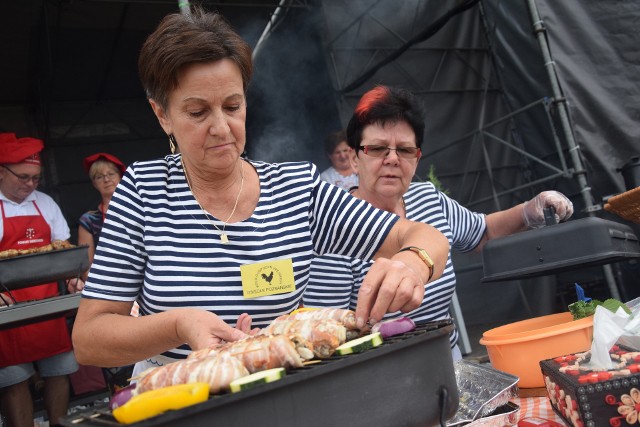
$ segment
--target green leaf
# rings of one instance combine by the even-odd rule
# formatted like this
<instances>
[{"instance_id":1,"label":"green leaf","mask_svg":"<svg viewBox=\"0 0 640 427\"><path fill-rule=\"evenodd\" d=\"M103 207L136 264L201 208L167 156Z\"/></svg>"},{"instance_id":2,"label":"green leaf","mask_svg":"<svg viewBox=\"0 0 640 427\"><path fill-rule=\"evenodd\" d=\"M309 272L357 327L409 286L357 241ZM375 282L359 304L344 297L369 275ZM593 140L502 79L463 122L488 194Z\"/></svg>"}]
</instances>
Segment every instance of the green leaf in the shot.
<instances>
[{"instance_id":1,"label":"green leaf","mask_svg":"<svg viewBox=\"0 0 640 427\"><path fill-rule=\"evenodd\" d=\"M618 308L622 307L627 314L631 314L631 310L623 303L615 299L606 299L602 305L610 311L615 313L618 309Z\"/></svg>"},{"instance_id":2,"label":"green leaf","mask_svg":"<svg viewBox=\"0 0 640 427\"><path fill-rule=\"evenodd\" d=\"M603 302L595 299L588 302L580 300L568 305L568 310L572 313L574 321L576 320L593 315L595 313L596 307L600 305L612 312L616 312L619 307L622 307L626 313L631 314L631 310L623 303L615 299L610 298Z\"/></svg>"},{"instance_id":3,"label":"green leaf","mask_svg":"<svg viewBox=\"0 0 640 427\"><path fill-rule=\"evenodd\" d=\"M438 178L437 177L435 171L435 167L432 163L430 166L429 171L427 177L430 182L440 191L445 194L449 195L449 190L444 188L442 184Z\"/></svg>"}]
</instances>

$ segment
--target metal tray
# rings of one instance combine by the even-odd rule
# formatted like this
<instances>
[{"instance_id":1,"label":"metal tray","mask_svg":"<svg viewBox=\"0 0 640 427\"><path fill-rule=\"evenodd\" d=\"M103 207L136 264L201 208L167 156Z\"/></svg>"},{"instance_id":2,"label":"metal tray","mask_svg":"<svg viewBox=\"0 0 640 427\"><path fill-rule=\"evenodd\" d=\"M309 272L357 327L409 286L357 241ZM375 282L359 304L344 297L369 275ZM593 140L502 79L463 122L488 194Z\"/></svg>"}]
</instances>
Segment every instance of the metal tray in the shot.
<instances>
[{"instance_id":1,"label":"metal tray","mask_svg":"<svg viewBox=\"0 0 640 427\"><path fill-rule=\"evenodd\" d=\"M587 217L523 232L488 241L482 251L484 273L483 282L519 279L553 274L582 267L606 264L630 258L640 258L640 243L632 228L625 224L593 217Z\"/></svg>"},{"instance_id":2,"label":"metal tray","mask_svg":"<svg viewBox=\"0 0 640 427\"><path fill-rule=\"evenodd\" d=\"M163 414L131 425L137 427L187 425L191 427L227 426L242 427L300 426L311 427L343 426L356 427L437 426L441 418L448 419L456 413L459 399L449 340L453 326L450 321L424 323L412 332L388 339L380 346L358 354L331 357L318 363L292 370L281 380L238 393L217 395L200 404ZM91 426L119 426L108 410L107 405L61 419L61 424L68 427Z\"/></svg>"},{"instance_id":3,"label":"metal tray","mask_svg":"<svg viewBox=\"0 0 640 427\"><path fill-rule=\"evenodd\" d=\"M72 248L19 256L0 260L0 284L4 290L13 290L75 277L89 268L88 247L81 246Z\"/></svg>"},{"instance_id":4,"label":"metal tray","mask_svg":"<svg viewBox=\"0 0 640 427\"><path fill-rule=\"evenodd\" d=\"M64 314L71 314L75 312L79 305L81 297L80 293L65 295L29 302L22 302L9 306L0 307L0 330L2 330L59 317Z\"/></svg>"}]
</instances>

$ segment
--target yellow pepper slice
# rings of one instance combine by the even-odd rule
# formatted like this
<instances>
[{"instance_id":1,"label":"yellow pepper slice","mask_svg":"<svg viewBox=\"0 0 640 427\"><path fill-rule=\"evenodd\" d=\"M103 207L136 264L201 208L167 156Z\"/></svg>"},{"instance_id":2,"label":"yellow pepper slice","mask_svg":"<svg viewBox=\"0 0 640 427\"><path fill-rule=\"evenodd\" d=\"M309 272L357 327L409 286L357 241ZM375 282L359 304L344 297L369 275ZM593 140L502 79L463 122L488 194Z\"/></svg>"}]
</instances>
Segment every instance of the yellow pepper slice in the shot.
<instances>
[{"instance_id":1,"label":"yellow pepper slice","mask_svg":"<svg viewBox=\"0 0 640 427\"><path fill-rule=\"evenodd\" d=\"M132 398L123 405L113 410L112 413L117 421L124 424L131 424L160 414L168 410L175 410L206 401L209 395L209 385L206 383L191 383L170 386L148 391L132 397Z\"/></svg>"},{"instance_id":2,"label":"yellow pepper slice","mask_svg":"<svg viewBox=\"0 0 640 427\"><path fill-rule=\"evenodd\" d=\"M318 310L319 308L306 307L302 307L294 310L289 314L291 315L295 315L293 314L309 311Z\"/></svg>"}]
</instances>

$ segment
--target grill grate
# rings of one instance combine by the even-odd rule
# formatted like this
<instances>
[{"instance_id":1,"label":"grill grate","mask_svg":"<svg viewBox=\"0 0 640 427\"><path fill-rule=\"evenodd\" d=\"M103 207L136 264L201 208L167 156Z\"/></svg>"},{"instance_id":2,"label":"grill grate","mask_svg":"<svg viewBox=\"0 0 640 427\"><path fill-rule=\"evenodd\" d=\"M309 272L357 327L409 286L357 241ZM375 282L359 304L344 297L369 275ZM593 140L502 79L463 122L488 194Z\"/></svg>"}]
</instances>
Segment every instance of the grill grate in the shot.
<instances>
[{"instance_id":1,"label":"grill grate","mask_svg":"<svg viewBox=\"0 0 640 427\"><path fill-rule=\"evenodd\" d=\"M322 410L323 415L333 413L337 410L343 414L342 420L349 416L346 411L365 409L349 407L346 403L354 400L354 393L371 393L356 384L364 377L389 370L388 378L382 378L381 384L389 385L392 380L406 383L407 379L420 374L421 366L441 364L446 368L436 365L439 373L445 372L444 379L440 378L438 384L431 384L427 377L414 386L424 389L408 390L406 396L396 396L404 402L412 399L408 396L418 392L422 394L418 407L425 408L426 390L433 391L436 402L431 402L438 410L434 419L440 420L438 398L440 387L445 386L449 392L449 401L446 405L449 417L456 413L458 402L457 388L449 346L449 333L453 327L451 319L418 324L415 330L402 335L386 338L382 345L362 353L331 357L287 372L286 376L281 380L238 393L227 392L212 396L206 402L176 411L171 411L132 425L137 426L176 425L179 419L193 427L200 425L212 425L210 417L219 415L222 410L231 407L236 408L222 418L225 422L218 425L259 425L254 422L259 419L261 425L285 425L281 414L270 413L273 418L269 422L269 414L260 415L256 420L244 423L236 417L242 411L240 418L253 411L251 405L264 408L262 404L254 402L267 395L269 408L280 405L293 405L295 411L307 412L316 410L324 404L328 407ZM63 426L122 426L114 419L106 403L66 417L62 421ZM325 425L331 421L326 417L319 419L310 416L303 421L306 426ZM430 355L429 342L440 341L447 352L437 351ZM323 384L329 376L335 389L330 393L323 393ZM370 403L375 406L377 397L375 393L366 400L367 411L371 411ZM358 417L355 423L351 420L350 425L367 425L366 418ZM405 353L413 353L408 359L395 362L396 356ZM402 425L424 425L424 420L415 423L409 422ZM285 422L294 424L295 418ZM386 390L381 390L381 395L386 395ZM208 421L198 424L198 419ZM423 413L416 418L425 418ZM419 361L415 354L421 354ZM451 364L450 374L446 372ZM381 420L377 417L370 420ZM238 403L243 406L239 410Z\"/></svg>"}]
</instances>

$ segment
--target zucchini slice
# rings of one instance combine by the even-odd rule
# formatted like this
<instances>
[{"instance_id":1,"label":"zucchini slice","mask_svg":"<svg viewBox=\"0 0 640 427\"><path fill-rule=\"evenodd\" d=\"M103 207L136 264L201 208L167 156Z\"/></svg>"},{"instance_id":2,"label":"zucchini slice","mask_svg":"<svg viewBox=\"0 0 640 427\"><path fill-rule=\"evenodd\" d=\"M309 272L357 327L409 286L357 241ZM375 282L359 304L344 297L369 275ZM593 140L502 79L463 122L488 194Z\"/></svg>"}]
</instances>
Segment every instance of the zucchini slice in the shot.
<instances>
[{"instance_id":1,"label":"zucchini slice","mask_svg":"<svg viewBox=\"0 0 640 427\"><path fill-rule=\"evenodd\" d=\"M230 383L230 388L233 393L239 392L239 391L251 389L257 385L277 381L285 376L285 369L281 367L261 371L236 379Z\"/></svg>"},{"instance_id":2,"label":"zucchini slice","mask_svg":"<svg viewBox=\"0 0 640 427\"><path fill-rule=\"evenodd\" d=\"M355 353L359 353L365 351L374 347L380 346L383 342L382 336L380 332L376 332L347 342L343 344L336 348L336 355L345 355Z\"/></svg>"}]
</instances>

